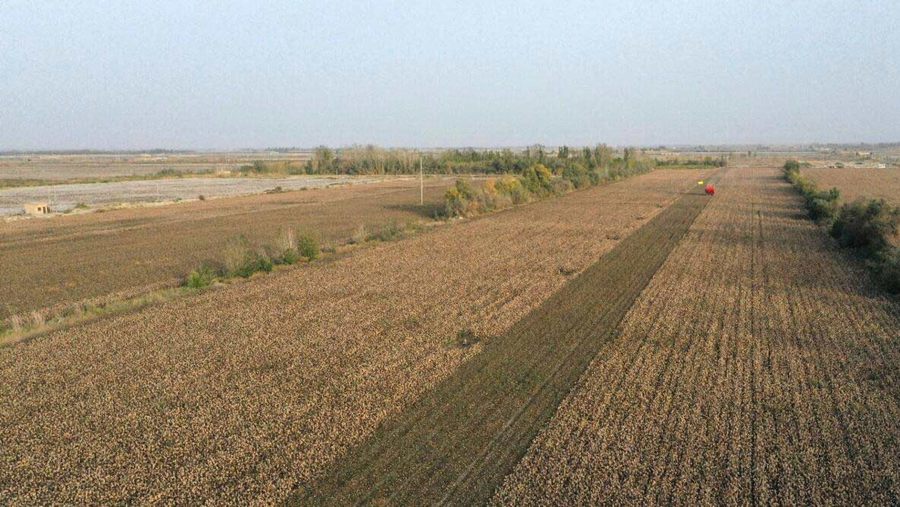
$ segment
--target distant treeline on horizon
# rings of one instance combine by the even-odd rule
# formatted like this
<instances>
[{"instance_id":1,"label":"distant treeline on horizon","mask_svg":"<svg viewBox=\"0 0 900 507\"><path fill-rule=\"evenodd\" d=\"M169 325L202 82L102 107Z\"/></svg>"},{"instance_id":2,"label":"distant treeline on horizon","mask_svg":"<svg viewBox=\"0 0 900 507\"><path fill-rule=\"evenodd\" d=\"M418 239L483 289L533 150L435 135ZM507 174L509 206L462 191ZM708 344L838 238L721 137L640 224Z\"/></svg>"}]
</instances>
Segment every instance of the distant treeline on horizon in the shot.
<instances>
[{"instance_id":1,"label":"distant treeline on horizon","mask_svg":"<svg viewBox=\"0 0 900 507\"><path fill-rule=\"evenodd\" d=\"M414 174L420 171L431 174L509 174L520 175L539 164L549 168L555 175L563 174L567 169L587 172L600 168L606 173L623 169L632 170L638 165L646 166L661 165L692 165L725 166L725 157L705 157L699 160L657 160L644 155L640 149L626 148L620 152L604 144L594 146L577 149L562 146L552 151L540 145L534 145L519 151L509 149L497 150L451 149L433 153L411 150L378 148L373 145L335 150L325 147L316 148L310 159L305 161L285 160L259 160L240 169L243 174L277 174L300 175L335 174L351 175Z\"/></svg>"},{"instance_id":2,"label":"distant treeline on horizon","mask_svg":"<svg viewBox=\"0 0 900 507\"><path fill-rule=\"evenodd\" d=\"M525 152L544 145L537 144L528 146L511 147L468 147L384 148L369 144L367 145L353 145L336 148L321 146L311 148L291 147L243 148L225 150L179 149L153 148L149 149L114 150L79 149L17 150L0 150L0 156L55 155L161 155L235 153L278 153L283 154L296 153L309 154L325 148L337 153L347 150L378 149L389 151L408 151L426 153L438 153L449 151L495 152L500 151ZM807 151L813 149L891 149L900 148L900 141L896 142L866 143L831 143L779 144L659 145L635 146L640 150L663 150L687 152L763 151ZM564 144L559 148L568 148ZM613 147L618 150L625 147Z\"/></svg>"}]
</instances>

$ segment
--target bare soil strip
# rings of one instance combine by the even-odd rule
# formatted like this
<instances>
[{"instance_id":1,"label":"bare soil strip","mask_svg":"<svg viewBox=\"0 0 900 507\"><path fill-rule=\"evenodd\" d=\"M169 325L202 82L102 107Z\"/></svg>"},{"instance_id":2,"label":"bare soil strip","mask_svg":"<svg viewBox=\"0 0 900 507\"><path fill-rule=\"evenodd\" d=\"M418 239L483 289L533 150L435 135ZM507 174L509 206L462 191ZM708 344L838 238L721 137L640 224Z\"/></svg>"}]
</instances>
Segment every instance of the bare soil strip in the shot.
<instances>
[{"instance_id":1,"label":"bare soil strip","mask_svg":"<svg viewBox=\"0 0 900 507\"><path fill-rule=\"evenodd\" d=\"M298 504L344 504L388 501L401 504L477 504L486 502L507 473L511 470L602 346L614 333L619 322L710 199L696 191L685 194L517 323L507 333L489 340L482 351L401 415L383 425L374 436L344 459L327 478L310 488L299 490L289 503Z\"/></svg>"}]
</instances>

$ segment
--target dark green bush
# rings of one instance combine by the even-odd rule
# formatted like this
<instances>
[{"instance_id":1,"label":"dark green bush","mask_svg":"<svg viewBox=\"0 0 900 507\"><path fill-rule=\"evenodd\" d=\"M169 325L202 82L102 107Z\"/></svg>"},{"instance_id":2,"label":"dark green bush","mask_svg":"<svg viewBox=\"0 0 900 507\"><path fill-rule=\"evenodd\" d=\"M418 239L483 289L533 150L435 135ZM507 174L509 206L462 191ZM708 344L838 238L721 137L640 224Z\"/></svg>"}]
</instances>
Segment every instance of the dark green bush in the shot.
<instances>
[{"instance_id":1,"label":"dark green bush","mask_svg":"<svg viewBox=\"0 0 900 507\"><path fill-rule=\"evenodd\" d=\"M272 260L259 252L252 250L248 250L245 255L243 262L230 275L246 278L257 272L271 272L274 266Z\"/></svg>"},{"instance_id":2,"label":"dark green bush","mask_svg":"<svg viewBox=\"0 0 900 507\"><path fill-rule=\"evenodd\" d=\"M807 206L810 213L811 218L818 221L831 221L837 213L839 208L839 203L840 193L837 188L833 188L827 191L820 192L815 189L815 186L810 184L806 194L805 194Z\"/></svg>"},{"instance_id":3,"label":"dark green bush","mask_svg":"<svg viewBox=\"0 0 900 507\"><path fill-rule=\"evenodd\" d=\"M808 200L807 205L811 219L819 221L824 221L832 219L838 210L838 204L836 200L823 199L818 197Z\"/></svg>"},{"instance_id":4,"label":"dark green bush","mask_svg":"<svg viewBox=\"0 0 900 507\"><path fill-rule=\"evenodd\" d=\"M862 249L871 255L880 255L890 247L891 238L897 234L900 217L900 210L891 207L883 199L866 201L860 200L842 206L831 228L831 235L836 238L842 246Z\"/></svg>"},{"instance_id":5,"label":"dark green bush","mask_svg":"<svg viewBox=\"0 0 900 507\"><path fill-rule=\"evenodd\" d=\"M894 294L900 294L900 249L896 248L892 248L881 254L875 262L875 271L879 281L886 290Z\"/></svg>"},{"instance_id":6,"label":"dark green bush","mask_svg":"<svg viewBox=\"0 0 900 507\"><path fill-rule=\"evenodd\" d=\"M223 267L222 271L225 276L238 277L242 277L246 278L259 271L271 271L273 267L273 263L268 254L252 247L249 241L245 237L241 236L230 241L223 250Z\"/></svg>"},{"instance_id":7,"label":"dark green bush","mask_svg":"<svg viewBox=\"0 0 900 507\"><path fill-rule=\"evenodd\" d=\"M290 265L294 264L300 260L300 255L296 249L291 248L284 251L281 256L280 260L285 264Z\"/></svg>"},{"instance_id":8,"label":"dark green bush","mask_svg":"<svg viewBox=\"0 0 900 507\"><path fill-rule=\"evenodd\" d=\"M523 172L523 184L528 191L534 194L541 196L547 195L553 191L552 184L553 179L551 171L547 167L542 164L534 164Z\"/></svg>"}]
</instances>

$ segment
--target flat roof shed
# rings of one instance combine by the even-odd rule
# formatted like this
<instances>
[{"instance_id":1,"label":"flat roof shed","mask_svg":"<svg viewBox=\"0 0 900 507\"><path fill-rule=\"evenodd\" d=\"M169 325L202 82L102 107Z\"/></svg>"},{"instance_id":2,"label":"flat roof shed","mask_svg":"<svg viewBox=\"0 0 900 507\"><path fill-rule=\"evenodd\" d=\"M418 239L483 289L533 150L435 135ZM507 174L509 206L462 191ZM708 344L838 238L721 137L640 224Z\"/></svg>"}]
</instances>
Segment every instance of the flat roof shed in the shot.
<instances>
[{"instance_id":1,"label":"flat roof shed","mask_svg":"<svg viewBox=\"0 0 900 507\"><path fill-rule=\"evenodd\" d=\"M46 214L50 213L50 208L48 203L44 202L38 202L36 203L28 203L24 204L24 210L27 214L34 215Z\"/></svg>"}]
</instances>

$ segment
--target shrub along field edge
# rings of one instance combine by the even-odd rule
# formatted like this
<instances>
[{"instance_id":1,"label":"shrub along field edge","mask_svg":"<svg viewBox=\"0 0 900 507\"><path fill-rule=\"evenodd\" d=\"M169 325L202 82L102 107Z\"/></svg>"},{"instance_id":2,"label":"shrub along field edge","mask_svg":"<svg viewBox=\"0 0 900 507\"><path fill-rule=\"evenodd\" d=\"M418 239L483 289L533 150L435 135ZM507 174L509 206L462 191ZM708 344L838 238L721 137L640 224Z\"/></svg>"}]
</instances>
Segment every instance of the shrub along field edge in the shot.
<instances>
[{"instance_id":1,"label":"shrub along field edge","mask_svg":"<svg viewBox=\"0 0 900 507\"><path fill-rule=\"evenodd\" d=\"M805 199L805 203L811 218L827 227L831 236L836 239L840 246L851 249L863 259L881 285L891 294L900 294L900 249L892 245L892 239L896 237L900 228L900 208L891 206L883 199L858 199L850 203L840 203L840 192L836 187L826 191L820 191L814 182L800 173L801 164L795 160L788 160L783 167L785 179L791 183Z\"/></svg>"},{"instance_id":2,"label":"shrub along field edge","mask_svg":"<svg viewBox=\"0 0 900 507\"><path fill-rule=\"evenodd\" d=\"M603 167L597 166L592 168L576 162L565 166L556 175L545 165L536 163L519 174L506 174L496 178L489 178L478 188L473 187L468 181L460 179L446 192L444 216L449 218L472 216L554 196L563 195L574 190L598 185L651 171L654 167L652 162L632 159L631 161L622 160Z\"/></svg>"},{"instance_id":3,"label":"shrub along field edge","mask_svg":"<svg viewBox=\"0 0 900 507\"><path fill-rule=\"evenodd\" d=\"M258 273L267 273L299 263L308 263L338 252L338 246L321 244L315 235L307 233L297 234L293 229L285 228L271 244L255 245L242 236L231 239L219 259L205 261L177 282L161 282L138 292L132 291L79 301L11 316L0 323L0 347L8 346L34 338L47 332L103 317L141 309L149 305L197 293L221 285L247 279ZM422 229L420 224L391 222L371 231L362 225L345 244L351 246L370 242L399 240Z\"/></svg>"}]
</instances>

